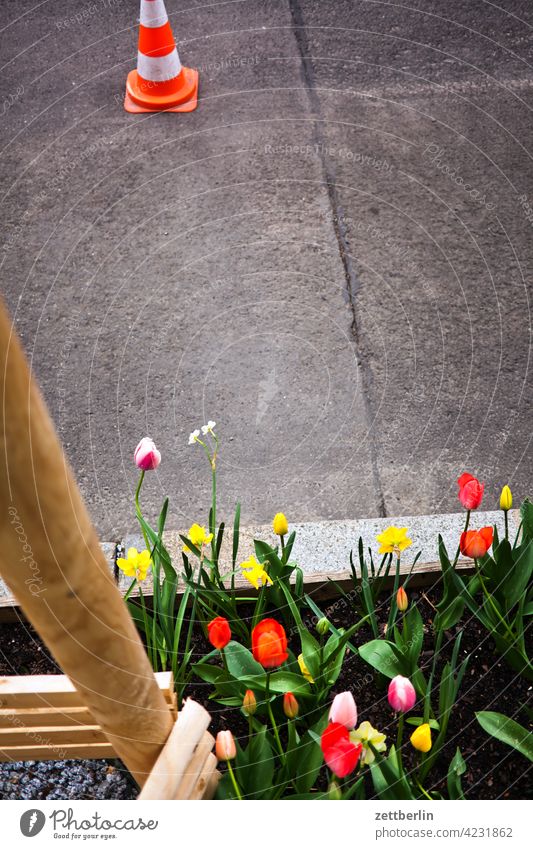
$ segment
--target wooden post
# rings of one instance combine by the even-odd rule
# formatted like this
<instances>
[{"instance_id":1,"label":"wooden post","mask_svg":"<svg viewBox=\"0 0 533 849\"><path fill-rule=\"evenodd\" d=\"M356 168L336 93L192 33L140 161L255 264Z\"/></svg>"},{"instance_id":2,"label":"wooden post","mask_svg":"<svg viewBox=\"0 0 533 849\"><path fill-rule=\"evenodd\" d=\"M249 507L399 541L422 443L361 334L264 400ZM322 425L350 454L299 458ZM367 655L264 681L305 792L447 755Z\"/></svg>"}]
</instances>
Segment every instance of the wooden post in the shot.
<instances>
[{"instance_id":1,"label":"wooden post","mask_svg":"<svg viewBox=\"0 0 533 849\"><path fill-rule=\"evenodd\" d=\"M142 786L173 726L170 711L158 686L138 634L110 574L97 537L43 401L3 307L0 302L0 550L0 571L24 612L48 646L64 673L69 676L114 749Z\"/></svg>"}]
</instances>

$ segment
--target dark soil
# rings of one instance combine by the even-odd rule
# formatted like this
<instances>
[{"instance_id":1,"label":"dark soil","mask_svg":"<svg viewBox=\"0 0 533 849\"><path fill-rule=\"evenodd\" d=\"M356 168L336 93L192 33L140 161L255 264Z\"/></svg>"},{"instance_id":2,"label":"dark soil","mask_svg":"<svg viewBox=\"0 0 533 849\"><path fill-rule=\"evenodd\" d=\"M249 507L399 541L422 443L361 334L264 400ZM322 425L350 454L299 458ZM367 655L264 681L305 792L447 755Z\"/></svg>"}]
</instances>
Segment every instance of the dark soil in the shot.
<instances>
[{"instance_id":1,"label":"dark soil","mask_svg":"<svg viewBox=\"0 0 533 849\"><path fill-rule=\"evenodd\" d=\"M456 634L463 630L460 659L470 655L469 663L449 725L446 746L437 765L426 782L426 789L441 791L446 796L446 775L449 764L458 746L467 764L462 786L468 799L533 799L532 777L533 772L527 760L508 746L487 735L476 722L475 711L492 710L511 716L529 728L532 686L509 668L496 652L494 644L477 620L470 618L445 635L438 670L450 659ZM368 720L388 736L387 743L394 743L397 723L387 701L385 688L377 689L372 670L362 659L348 651L341 675L332 694L346 690L352 691L358 705L359 721ZM30 625L20 623L0 626L0 674L50 674L60 672L48 652ZM187 695L206 705L212 716L212 732L229 727L237 738L246 739L248 723L238 708L225 707L209 700L211 685L195 681L187 689ZM421 664L427 674L432 660L434 597L412 591L411 600L417 602L421 614L427 625ZM356 621L357 615L347 602L337 601L322 608L332 623L339 627L346 627ZM211 650L199 628L194 640L194 655L197 659ZM361 628L353 642L359 646L373 638L370 629ZM414 766L414 752L410 744L404 742L404 762L407 767ZM120 790L121 798L134 798L136 792L125 776L124 786ZM21 798L68 798L55 795L57 788L50 787L50 795L27 796ZM86 762L85 769L95 769L95 762ZM0 798L5 798L3 784L0 779ZM291 647L297 654L299 650L297 641ZM70 762L77 770L82 762ZM371 798L372 790L369 785L367 797ZM29 770L43 768L32 764ZM414 708L412 716L420 713Z\"/></svg>"}]
</instances>

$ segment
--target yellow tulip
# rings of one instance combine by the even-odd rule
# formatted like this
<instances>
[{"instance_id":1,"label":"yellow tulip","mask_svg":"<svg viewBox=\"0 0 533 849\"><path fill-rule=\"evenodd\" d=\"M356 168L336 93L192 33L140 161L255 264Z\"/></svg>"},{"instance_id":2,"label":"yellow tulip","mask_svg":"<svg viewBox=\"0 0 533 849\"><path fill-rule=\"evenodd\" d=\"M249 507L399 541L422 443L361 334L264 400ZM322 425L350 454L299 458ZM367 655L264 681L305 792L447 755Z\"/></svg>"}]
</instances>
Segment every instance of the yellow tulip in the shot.
<instances>
[{"instance_id":1,"label":"yellow tulip","mask_svg":"<svg viewBox=\"0 0 533 849\"><path fill-rule=\"evenodd\" d=\"M306 665L302 654L300 654L297 659L302 674L306 679L310 683L314 685L315 681Z\"/></svg>"},{"instance_id":2,"label":"yellow tulip","mask_svg":"<svg viewBox=\"0 0 533 849\"><path fill-rule=\"evenodd\" d=\"M507 511L511 509L513 501L511 491L508 485L505 485L501 491L500 500L500 507L503 511Z\"/></svg>"},{"instance_id":3,"label":"yellow tulip","mask_svg":"<svg viewBox=\"0 0 533 849\"><path fill-rule=\"evenodd\" d=\"M432 746L431 731L430 726L427 722L417 727L410 737L411 743L416 750L425 753L429 752Z\"/></svg>"},{"instance_id":4,"label":"yellow tulip","mask_svg":"<svg viewBox=\"0 0 533 849\"><path fill-rule=\"evenodd\" d=\"M283 536L287 534L288 530L288 521L283 513L277 513L274 518L272 523L274 533L278 536Z\"/></svg>"}]
</instances>

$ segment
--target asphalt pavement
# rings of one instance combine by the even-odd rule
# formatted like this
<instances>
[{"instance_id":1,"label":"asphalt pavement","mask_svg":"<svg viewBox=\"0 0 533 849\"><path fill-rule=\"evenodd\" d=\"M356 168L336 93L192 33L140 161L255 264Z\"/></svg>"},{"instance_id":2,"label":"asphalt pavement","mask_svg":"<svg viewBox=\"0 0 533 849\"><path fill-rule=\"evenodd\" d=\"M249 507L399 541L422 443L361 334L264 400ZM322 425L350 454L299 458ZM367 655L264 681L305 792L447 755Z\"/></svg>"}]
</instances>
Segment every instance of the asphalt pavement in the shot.
<instances>
[{"instance_id":1,"label":"asphalt pavement","mask_svg":"<svg viewBox=\"0 0 533 849\"><path fill-rule=\"evenodd\" d=\"M517 498L531 494L531 299L533 203L532 134L533 73L531 63L533 8L525 0L382 3L375 0L236 0L206 4L169 0L166 4L182 62L200 70L200 103L195 113L130 115L122 107L125 78L136 63L138 0L95 0L83 4L2 0L1 208L0 285L102 539L117 539L135 527L132 502L136 476L132 450L145 433L155 438L164 459L148 480L145 498L152 512L166 493L171 499L169 525L175 529L206 517L210 496L209 468L198 446L188 446L189 431L214 418L220 435L219 494L226 518L241 499L244 523L262 523L280 509L296 522L456 511L456 477L466 469L487 482L485 509L494 508L501 485L509 482Z\"/></svg>"}]
</instances>

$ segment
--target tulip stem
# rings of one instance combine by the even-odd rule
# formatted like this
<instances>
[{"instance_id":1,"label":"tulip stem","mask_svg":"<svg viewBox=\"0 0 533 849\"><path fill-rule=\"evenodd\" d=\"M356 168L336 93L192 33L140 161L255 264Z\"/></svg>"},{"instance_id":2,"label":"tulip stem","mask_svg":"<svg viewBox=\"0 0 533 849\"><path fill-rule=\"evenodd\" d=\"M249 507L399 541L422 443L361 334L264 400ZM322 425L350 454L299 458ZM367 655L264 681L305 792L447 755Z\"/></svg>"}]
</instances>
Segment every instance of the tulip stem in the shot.
<instances>
[{"instance_id":1,"label":"tulip stem","mask_svg":"<svg viewBox=\"0 0 533 849\"><path fill-rule=\"evenodd\" d=\"M509 537L508 516L508 512L506 509L504 512L505 532L505 538L507 541Z\"/></svg>"},{"instance_id":2,"label":"tulip stem","mask_svg":"<svg viewBox=\"0 0 533 849\"><path fill-rule=\"evenodd\" d=\"M241 793L232 768L230 759L227 763L228 770L235 792L237 796L238 800L244 800Z\"/></svg>"},{"instance_id":3,"label":"tulip stem","mask_svg":"<svg viewBox=\"0 0 533 849\"><path fill-rule=\"evenodd\" d=\"M464 529L463 530L463 534L464 532L465 534L468 529L470 520L471 511L467 510ZM456 553L455 558L453 563L453 567L454 569L457 564L460 553L460 545L459 543Z\"/></svg>"},{"instance_id":4,"label":"tulip stem","mask_svg":"<svg viewBox=\"0 0 533 849\"><path fill-rule=\"evenodd\" d=\"M282 763L285 764L285 754L282 747L276 722L273 713L270 701L270 672L266 672L266 681L265 696L268 715L270 720Z\"/></svg>"},{"instance_id":5,"label":"tulip stem","mask_svg":"<svg viewBox=\"0 0 533 849\"><path fill-rule=\"evenodd\" d=\"M420 782L421 781L417 781L417 785L425 797L431 801L433 801L432 797L429 795Z\"/></svg>"},{"instance_id":6,"label":"tulip stem","mask_svg":"<svg viewBox=\"0 0 533 849\"><path fill-rule=\"evenodd\" d=\"M397 755L398 765L400 776L403 774L402 757L401 751L403 738L404 722L404 715L402 711L399 715L396 746L396 751Z\"/></svg>"}]
</instances>

